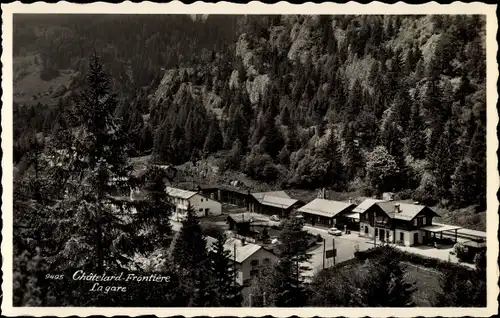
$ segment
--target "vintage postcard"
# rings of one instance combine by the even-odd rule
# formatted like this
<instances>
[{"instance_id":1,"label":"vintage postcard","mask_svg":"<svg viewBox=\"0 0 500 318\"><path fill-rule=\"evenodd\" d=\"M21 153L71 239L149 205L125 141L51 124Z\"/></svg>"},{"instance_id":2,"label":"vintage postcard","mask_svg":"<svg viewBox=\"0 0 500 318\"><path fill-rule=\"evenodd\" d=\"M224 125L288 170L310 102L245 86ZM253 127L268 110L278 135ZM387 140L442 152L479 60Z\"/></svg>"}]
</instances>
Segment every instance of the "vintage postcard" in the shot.
<instances>
[{"instance_id":1,"label":"vintage postcard","mask_svg":"<svg viewBox=\"0 0 500 318\"><path fill-rule=\"evenodd\" d=\"M362 317L466 316L483 317L495 314L498 307L498 223L497 116L496 6L474 3L411 5L401 4L261 4L201 3L45 4L2 4L2 225L2 313L8 316L77 315L239 316Z\"/></svg>"}]
</instances>

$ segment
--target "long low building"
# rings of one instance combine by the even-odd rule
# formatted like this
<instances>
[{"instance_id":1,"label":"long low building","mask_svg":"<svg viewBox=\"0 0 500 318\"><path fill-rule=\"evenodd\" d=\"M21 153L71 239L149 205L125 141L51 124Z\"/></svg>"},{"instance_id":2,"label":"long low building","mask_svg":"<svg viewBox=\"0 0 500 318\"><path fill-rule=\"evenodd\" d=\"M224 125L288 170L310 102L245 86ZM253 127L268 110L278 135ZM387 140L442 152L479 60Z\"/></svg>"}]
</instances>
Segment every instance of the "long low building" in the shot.
<instances>
[{"instance_id":1,"label":"long low building","mask_svg":"<svg viewBox=\"0 0 500 318\"><path fill-rule=\"evenodd\" d=\"M294 199L289 196L283 191L273 191L269 192L252 193L249 197L249 202L248 211L258 213L269 215L277 215L283 218L287 218L291 211L298 208L304 204L299 200Z\"/></svg>"},{"instance_id":2,"label":"long low building","mask_svg":"<svg viewBox=\"0 0 500 318\"><path fill-rule=\"evenodd\" d=\"M314 226L316 225L321 226L331 227L337 224L337 221L342 217L350 217L355 206L355 205L349 202L345 202L329 200L325 199L317 198L297 210L302 214L305 222L310 224ZM354 215L354 219L356 218Z\"/></svg>"}]
</instances>

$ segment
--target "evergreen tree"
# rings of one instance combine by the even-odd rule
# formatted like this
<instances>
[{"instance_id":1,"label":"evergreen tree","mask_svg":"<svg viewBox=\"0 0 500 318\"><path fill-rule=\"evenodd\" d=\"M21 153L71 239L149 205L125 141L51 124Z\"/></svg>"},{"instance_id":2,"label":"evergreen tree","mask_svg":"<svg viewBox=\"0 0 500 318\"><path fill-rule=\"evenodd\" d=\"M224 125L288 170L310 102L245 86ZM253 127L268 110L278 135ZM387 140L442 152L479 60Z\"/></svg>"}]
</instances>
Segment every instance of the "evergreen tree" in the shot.
<instances>
[{"instance_id":1,"label":"evergreen tree","mask_svg":"<svg viewBox=\"0 0 500 318\"><path fill-rule=\"evenodd\" d=\"M370 272L372 275L372 279L369 284L377 289L370 290L374 292L367 297L369 306L396 307L409 307L414 306L413 295L416 289L413 282L408 282L405 276L405 269L398 258L398 254L394 251L392 247L386 246L383 251L381 257L371 263Z\"/></svg>"},{"instance_id":2,"label":"evergreen tree","mask_svg":"<svg viewBox=\"0 0 500 318\"><path fill-rule=\"evenodd\" d=\"M342 151L343 156L342 159L342 163L345 168L345 174L347 180L351 180L358 175L358 171L362 166L362 159L356 137L355 130L352 124L348 123L344 129L342 135L343 142Z\"/></svg>"},{"instance_id":3,"label":"evergreen tree","mask_svg":"<svg viewBox=\"0 0 500 318\"><path fill-rule=\"evenodd\" d=\"M332 128L326 135L326 140L316 151L316 155L327 163L327 172L324 178L327 180L327 184L332 184L340 188L343 184L344 177L343 172L344 169L342 165L340 154L340 147L337 140Z\"/></svg>"},{"instance_id":4,"label":"evergreen tree","mask_svg":"<svg viewBox=\"0 0 500 318\"><path fill-rule=\"evenodd\" d=\"M223 234L219 234L216 241L212 246L212 252L209 257L210 261L210 270L213 277L213 288L215 295L215 303L211 306L230 307L240 307L242 302L242 296L241 292L242 288L236 281L236 274L234 266L232 263L230 251L225 249L226 238Z\"/></svg>"},{"instance_id":5,"label":"evergreen tree","mask_svg":"<svg viewBox=\"0 0 500 318\"><path fill-rule=\"evenodd\" d=\"M182 227L175 241L171 256L180 280L180 283L175 292L177 296L175 302L187 306L208 306L212 303L214 295L210 285L211 277L209 270L208 254L205 237L203 235L199 220L196 216L194 209L190 204L187 208L186 218L182 222Z\"/></svg>"},{"instance_id":6,"label":"evergreen tree","mask_svg":"<svg viewBox=\"0 0 500 318\"><path fill-rule=\"evenodd\" d=\"M436 300L434 305L438 307L481 307L486 306L486 280L468 270L458 268L454 266L451 266L445 270L440 277L441 292L437 295Z\"/></svg>"},{"instance_id":7,"label":"evergreen tree","mask_svg":"<svg viewBox=\"0 0 500 318\"><path fill-rule=\"evenodd\" d=\"M406 153L411 155L417 159L423 159L425 156L426 146L426 142L424 134L424 129L425 127L421 117L420 112L419 103L415 103L411 109L410 121L408 127L408 137L406 140Z\"/></svg>"},{"instance_id":8,"label":"evergreen tree","mask_svg":"<svg viewBox=\"0 0 500 318\"><path fill-rule=\"evenodd\" d=\"M308 242L307 233L303 228L303 221L293 215L289 219L285 220L283 227L279 235L280 242L279 249L280 262L276 265L272 279L273 293L276 306L284 307L299 306L304 306L307 302L307 298L303 272L309 270L309 266L303 265L312 257L307 252Z\"/></svg>"},{"instance_id":9,"label":"evergreen tree","mask_svg":"<svg viewBox=\"0 0 500 318\"><path fill-rule=\"evenodd\" d=\"M177 237L172 255L173 259L180 269L187 272L197 271L202 264L206 263L207 255L206 241L203 235L199 220L196 216L193 206L188 205L186 217L182 222L182 226L178 237Z\"/></svg>"},{"instance_id":10,"label":"evergreen tree","mask_svg":"<svg viewBox=\"0 0 500 318\"><path fill-rule=\"evenodd\" d=\"M203 152L207 155L222 149L223 143L223 139L222 134L217 120L214 116L210 120L210 124L207 136L206 137L205 142L203 146Z\"/></svg>"},{"instance_id":11,"label":"evergreen tree","mask_svg":"<svg viewBox=\"0 0 500 318\"><path fill-rule=\"evenodd\" d=\"M284 145L284 140L280 130L275 123L275 119L272 111L268 111L264 118L264 123L265 127L264 129L265 133L264 137L261 142L263 143L263 150L273 158L276 158L280 150Z\"/></svg>"},{"instance_id":12,"label":"evergreen tree","mask_svg":"<svg viewBox=\"0 0 500 318\"><path fill-rule=\"evenodd\" d=\"M145 173L144 180L136 180L140 184L145 183L146 200L140 200L133 204L136 208L138 213L134 215L138 222L143 224L145 228L144 235L137 234L136 240L142 240L143 251L147 252L151 252L157 249L166 249L170 244L173 235L170 221L174 208L165 190L165 181L170 179L164 169L153 167Z\"/></svg>"},{"instance_id":13,"label":"evergreen tree","mask_svg":"<svg viewBox=\"0 0 500 318\"><path fill-rule=\"evenodd\" d=\"M51 173L54 179L59 185L64 204L60 204L55 208L60 218L69 218L80 227L76 229L69 225L65 225L69 239L56 261L59 267L73 266L80 263L101 274L105 269L119 268L129 261L124 255L134 252L132 248L121 245L130 235L130 227L114 215L114 209L128 209L124 203L111 199L112 190L127 191L131 167L127 164L125 134L120 123L113 115L117 100L115 95L109 91L110 79L98 57L94 55L90 59L89 71L86 77L87 84L79 94L75 96L72 117L74 122L78 123L80 133L72 139L60 139L53 145L54 155L57 164L53 166ZM118 245L123 249L115 249Z\"/></svg>"},{"instance_id":14,"label":"evergreen tree","mask_svg":"<svg viewBox=\"0 0 500 318\"><path fill-rule=\"evenodd\" d=\"M452 177L451 186L451 193L453 200L453 205L459 207L463 207L477 199L477 185L474 179L474 163L470 159L466 157L458 164Z\"/></svg>"},{"instance_id":15,"label":"evergreen tree","mask_svg":"<svg viewBox=\"0 0 500 318\"><path fill-rule=\"evenodd\" d=\"M429 159L434 174L436 178L438 197L443 198L449 198L450 194L449 192L451 187L451 177L455 169L456 160L453 154L456 153L457 147L458 136L455 135L455 130L451 121L448 121L438 142L435 146L434 150Z\"/></svg>"},{"instance_id":16,"label":"evergreen tree","mask_svg":"<svg viewBox=\"0 0 500 318\"><path fill-rule=\"evenodd\" d=\"M475 186L473 187L476 197L476 201L481 209L486 209L486 140L485 128L482 123L479 123L473 136L471 142L469 150L468 157L473 160L473 167L474 167L472 175L474 180L473 183Z\"/></svg>"}]
</instances>

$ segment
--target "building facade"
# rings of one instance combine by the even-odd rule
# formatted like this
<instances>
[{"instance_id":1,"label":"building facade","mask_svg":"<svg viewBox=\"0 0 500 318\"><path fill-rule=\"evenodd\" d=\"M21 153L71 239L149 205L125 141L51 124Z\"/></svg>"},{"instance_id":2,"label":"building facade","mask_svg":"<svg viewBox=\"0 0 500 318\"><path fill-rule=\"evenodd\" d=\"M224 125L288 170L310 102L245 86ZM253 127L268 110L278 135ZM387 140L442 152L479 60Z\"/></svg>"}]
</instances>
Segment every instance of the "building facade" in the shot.
<instances>
[{"instance_id":1,"label":"building facade","mask_svg":"<svg viewBox=\"0 0 500 318\"><path fill-rule=\"evenodd\" d=\"M253 278L258 275L263 265L272 265L277 263L279 259L275 254L265 249L261 246L253 243L250 243L240 239L232 237L232 238L227 239L223 248L229 252L229 258L232 264L235 264L236 276L236 281L241 285L248 286ZM212 251L212 245L215 243L216 239L212 237L207 237L207 245L210 251Z\"/></svg>"},{"instance_id":2,"label":"building facade","mask_svg":"<svg viewBox=\"0 0 500 318\"><path fill-rule=\"evenodd\" d=\"M302 215L305 222L313 226L332 227L336 225L341 216L350 214L355 206L354 204L347 202L336 201L317 198L305 205L298 209L298 210Z\"/></svg>"},{"instance_id":3,"label":"building facade","mask_svg":"<svg viewBox=\"0 0 500 318\"><path fill-rule=\"evenodd\" d=\"M232 205L238 207L248 207L248 199L249 193L227 186L220 186L212 187L198 186L198 192L208 197L218 201L222 203Z\"/></svg>"},{"instance_id":4,"label":"building facade","mask_svg":"<svg viewBox=\"0 0 500 318\"><path fill-rule=\"evenodd\" d=\"M430 232L426 228L432 225L433 218L439 215L434 211L426 206L399 202L395 201L386 201L382 202L376 202L369 206L367 209L360 213L360 236L372 238L376 241L380 241L394 243L407 246L426 244L431 238Z\"/></svg>"},{"instance_id":5,"label":"building facade","mask_svg":"<svg viewBox=\"0 0 500 318\"><path fill-rule=\"evenodd\" d=\"M183 219L186 215L188 206L191 205L195 212L197 217L215 216L222 214L222 204L217 201L202 195L197 192L180 189L176 188L168 187L167 186L166 191L171 203L175 206L174 214L174 218L178 220Z\"/></svg>"}]
</instances>

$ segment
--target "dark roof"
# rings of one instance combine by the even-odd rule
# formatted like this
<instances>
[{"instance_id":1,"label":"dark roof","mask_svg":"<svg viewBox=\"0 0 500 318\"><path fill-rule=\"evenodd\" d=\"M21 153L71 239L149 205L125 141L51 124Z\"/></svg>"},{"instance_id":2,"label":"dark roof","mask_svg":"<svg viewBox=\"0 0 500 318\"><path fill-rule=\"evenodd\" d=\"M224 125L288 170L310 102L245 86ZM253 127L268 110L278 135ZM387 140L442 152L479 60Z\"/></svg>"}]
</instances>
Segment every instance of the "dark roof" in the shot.
<instances>
[{"instance_id":1,"label":"dark roof","mask_svg":"<svg viewBox=\"0 0 500 318\"><path fill-rule=\"evenodd\" d=\"M228 215L228 219L230 219L236 223L249 223L251 222L249 217L245 218L243 213L239 214L234 214Z\"/></svg>"},{"instance_id":2,"label":"dark roof","mask_svg":"<svg viewBox=\"0 0 500 318\"><path fill-rule=\"evenodd\" d=\"M429 208L423 205L412 204L406 203L401 203L405 201L389 201L385 202L378 202L374 204L378 206L391 218L408 221L410 221L414 218L421 212L425 209L431 212L435 216L440 216L436 212ZM399 206L399 212L395 212L397 203Z\"/></svg>"},{"instance_id":3,"label":"dark roof","mask_svg":"<svg viewBox=\"0 0 500 318\"><path fill-rule=\"evenodd\" d=\"M335 201L318 198L298 209L299 212L305 213L327 217L333 217L349 208L355 206L352 204L347 202Z\"/></svg>"},{"instance_id":4,"label":"dark roof","mask_svg":"<svg viewBox=\"0 0 500 318\"><path fill-rule=\"evenodd\" d=\"M363 213L365 212L375 204L379 202L384 202L387 200L384 200L369 198L367 199L366 199L356 207L353 211L354 212Z\"/></svg>"},{"instance_id":5,"label":"dark roof","mask_svg":"<svg viewBox=\"0 0 500 318\"><path fill-rule=\"evenodd\" d=\"M299 201L295 199L290 198L284 191L273 191L271 192L267 192L253 193L251 194L260 204L268 206L276 207L284 209L288 209Z\"/></svg>"}]
</instances>

